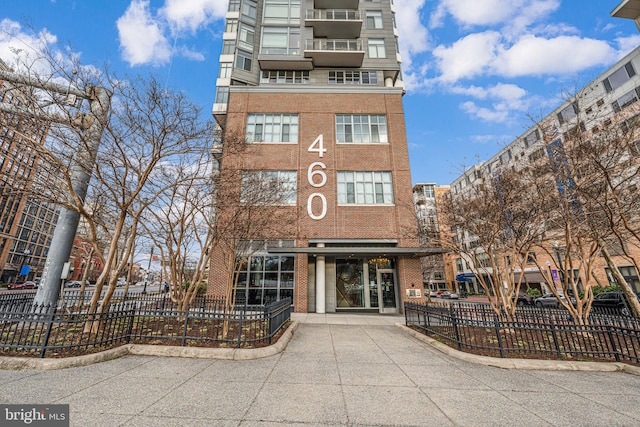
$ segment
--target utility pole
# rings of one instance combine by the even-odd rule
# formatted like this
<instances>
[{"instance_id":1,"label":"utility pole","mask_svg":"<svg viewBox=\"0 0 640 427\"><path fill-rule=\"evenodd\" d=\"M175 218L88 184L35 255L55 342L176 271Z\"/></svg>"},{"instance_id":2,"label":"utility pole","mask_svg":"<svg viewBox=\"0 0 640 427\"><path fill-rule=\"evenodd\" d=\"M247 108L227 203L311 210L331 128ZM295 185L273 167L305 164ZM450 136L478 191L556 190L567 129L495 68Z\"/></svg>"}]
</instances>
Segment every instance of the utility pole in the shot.
<instances>
[{"instance_id":1,"label":"utility pole","mask_svg":"<svg viewBox=\"0 0 640 427\"><path fill-rule=\"evenodd\" d=\"M66 117L35 110L6 103L0 103L0 111L45 120L70 126L78 126L85 132L86 140L86 145L80 144L70 168L70 177L73 191L84 202L101 139L110 106L112 93L105 88L94 86L89 86L85 89L48 82L43 82L35 78L20 75L0 69L0 79L12 83L48 90L64 95L74 95L89 101L89 114L82 116L79 124L72 122ZM59 218L55 228L48 254L41 277L41 282L34 299L34 304L55 306L59 297L63 264L69 260L80 217L79 211L61 207Z\"/></svg>"}]
</instances>

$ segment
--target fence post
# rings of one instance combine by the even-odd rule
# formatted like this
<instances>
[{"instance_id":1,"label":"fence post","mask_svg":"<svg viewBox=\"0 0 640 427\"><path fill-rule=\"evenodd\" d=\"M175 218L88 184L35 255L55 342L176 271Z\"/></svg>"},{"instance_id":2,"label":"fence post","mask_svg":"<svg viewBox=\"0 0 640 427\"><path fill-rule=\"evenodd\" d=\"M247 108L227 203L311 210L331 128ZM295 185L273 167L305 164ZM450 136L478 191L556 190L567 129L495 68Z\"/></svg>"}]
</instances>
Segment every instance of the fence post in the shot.
<instances>
[{"instance_id":1,"label":"fence post","mask_svg":"<svg viewBox=\"0 0 640 427\"><path fill-rule=\"evenodd\" d=\"M555 324L555 323L552 317L549 318L549 323L551 327L551 330L552 336L556 350L558 356L558 360L563 360L562 355L562 354L558 340Z\"/></svg>"},{"instance_id":2,"label":"fence post","mask_svg":"<svg viewBox=\"0 0 640 427\"><path fill-rule=\"evenodd\" d=\"M620 355L617 349L617 348L612 330L612 325L610 325L609 321L605 321L605 326L607 331L607 335L609 339L615 358L617 362L620 362Z\"/></svg>"},{"instance_id":3,"label":"fence post","mask_svg":"<svg viewBox=\"0 0 640 427\"><path fill-rule=\"evenodd\" d=\"M500 332L500 320L497 314L493 312L494 318L494 324L496 336L496 338L498 342L499 347L500 355L501 358L505 358L505 354L503 344L502 338Z\"/></svg>"},{"instance_id":4,"label":"fence post","mask_svg":"<svg viewBox=\"0 0 640 427\"><path fill-rule=\"evenodd\" d=\"M52 327L57 306L58 305L48 305L46 306L42 305L41 310L47 307L47 312L46 316L48 324L47 325L47 329L44 337L43 342L39 356L40 358L44 358L52 330Z\"/></svg>"},{"instance_id":5,"label":"fence post","mask_svg":"<svg viewBox=\"0 0 640 427\"><path fill-rule=\"evenodd\" d=\"M127 344L130 343L133 327L134 321L136 314L136 308L132 308L129 312L130 312L130 318L128 326L126 342Z\"/></svg>"},{"instance_id":6,"label":"fence post","mask_svg":"<svg viewBox=\"0 0 640 427\"><path fill-rule=\"evenodd\" d=\"M185 319L182 337L181 344L183 348L186 344L186 337L188 325L189 316L190 314L189 312L190 304L187 304L185 312Z\"/></svg>"},{"instance_id":7,"label":"fence post","mask_svg":"<svg viewBox=\"0 0 640 427\"><path fill-rule=\"evenodd\" d=\"M245 301L244 310L241 311L238 323L237 347L238 348L242 347L241 346L241 342L242 326L244 318L247 312L247 304L245 299Z\"/></svg>"},{"instance_id":8,"label":"fence post","mask_svg":"<svg viewBox=\"0 0 640 427\"><path fill-rule=\"evenodd\" d=\"M449 305L449 314L451 323L454 329L454 332L456 343L457 348L460 352L462 348L461 343L458 327L456 315L454 314L453 305Z\"/></svg>"}]
</instances>

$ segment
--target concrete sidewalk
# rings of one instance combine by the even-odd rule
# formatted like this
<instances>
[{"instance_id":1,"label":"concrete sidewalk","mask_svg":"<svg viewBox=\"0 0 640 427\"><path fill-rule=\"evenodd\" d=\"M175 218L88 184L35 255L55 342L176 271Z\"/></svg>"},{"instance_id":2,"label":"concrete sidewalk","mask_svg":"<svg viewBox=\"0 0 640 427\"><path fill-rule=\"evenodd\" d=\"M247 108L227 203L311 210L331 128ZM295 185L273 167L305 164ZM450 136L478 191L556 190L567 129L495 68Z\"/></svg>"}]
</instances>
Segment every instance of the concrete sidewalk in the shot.
<instances>
[{"instance_id":1,"label":"concrete sidewalk","mask_svg":"<svg viewBox=\"0 0 640 427\"><path fill-rule=\"evenodd\" d=\"M71 426L266 426L272 425L323 426L348 425L365 426L640 426L640 377L622 373L506 370L464 362L441 353L394 325L403 322L402 316L334 315L294 315L301 323L283 353L261 359L240 361L128 356L88 366L50 371L0 371L0 403L69 403L71 412Z\"/></svg>"}]
</instances>

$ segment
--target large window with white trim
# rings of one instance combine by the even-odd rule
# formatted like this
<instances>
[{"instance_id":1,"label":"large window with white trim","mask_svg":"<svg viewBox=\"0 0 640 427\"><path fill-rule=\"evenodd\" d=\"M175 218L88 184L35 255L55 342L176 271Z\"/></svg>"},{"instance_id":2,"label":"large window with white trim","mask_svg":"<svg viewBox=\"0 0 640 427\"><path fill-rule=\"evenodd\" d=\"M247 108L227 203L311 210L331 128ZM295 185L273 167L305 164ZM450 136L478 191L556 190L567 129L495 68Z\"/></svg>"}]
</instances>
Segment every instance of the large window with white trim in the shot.
<instances>
[{"instance_id":1,"label":"large window with white trim","mask_svg":"<svg viewBox=\"0 0 640 427\"><path fill-rule=\"evenodd\" d=\"M338 143L388 143L386 115L344 115L340 114L336 116L336 134Z\"/></svg>"},{"instance_id":2,"label":"large window with white trim","mask_svg":"<svg viewBox=\"0 0 640 427\"><path fill-rule=\"evenodd\" d=\"M368 54L369 58L386 58L386 53L385 40L381 39L369 38L368 41Z\"/></svg>"},{"instance_id":3,"label":"large window with white trim","mask_svg":"<svg viewBox=\"0 0 640 427\"><path fill-rule=\"evenodd\" d=\"M263 22L266 24L299 24L301 15L300 0L264 0Z\"/></svg>"},{"instance_id":4,"label":"large window with white trim","mask_svg":"<svg viewBox=\"0 0 640 427\"><path fill-rule=\"evenodd\" d=\"M342 171L337 173L338 204L364 204L368 205L379 204L394 204L392 178L391 172L379 171L380 172L366 171Z\"/></svg>"},{"instance_id":5,"label":"large window with white trim","mask_svg":"<svg viewBox=\"0 0 640 427\"><path fill-rule=\"evenodd\" d=\"M261 53L263 54L278 55L298 55L300 52L300 41L301 39L299 27L264 27L262 32Z\"/></svg>"},{"instance_id":6,"label":"large window with white trim","mask_svg":"<svg viewBox=\"0 0 640 427\"><path fill-rule=\"evenodd\" d=\"M241 203L248 205L267 205L276 206L295 205L297 198L297 175L296 171L265 170L248 170L242 172L241 193Z\"/></svg>"},{"instance_id":7,"label":"large window with white trim","mask_svg":"<svg viewBox=\"0 0 640 427\"><path fill-rule=\"evenodd\" d=\"M278 143L298 143L298 114L274 114L254 113L247 116L246 141L255 143L259 142Z\"/></svg>"}]
</instances>

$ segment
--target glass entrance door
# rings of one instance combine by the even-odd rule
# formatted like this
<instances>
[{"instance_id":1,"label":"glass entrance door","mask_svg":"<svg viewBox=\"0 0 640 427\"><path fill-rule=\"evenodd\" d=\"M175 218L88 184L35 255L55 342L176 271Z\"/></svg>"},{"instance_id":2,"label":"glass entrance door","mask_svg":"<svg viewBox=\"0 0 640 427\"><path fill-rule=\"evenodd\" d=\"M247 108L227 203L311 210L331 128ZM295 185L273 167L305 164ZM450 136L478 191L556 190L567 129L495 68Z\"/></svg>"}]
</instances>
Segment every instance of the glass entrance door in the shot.
<instances>
[{"instance_id":1,"label":"glass entrance door","mask_svg":"<svg viewBox=\"0 0 640 427\"><path fill-rule=\"evenodd\" d=\"M380 310L381 313L397 313L396 283L395 270L391 269L379 269L377 273L378 277L378 282L380 286L380 291L382 303Z\"/></svg>"}]
</instances>

